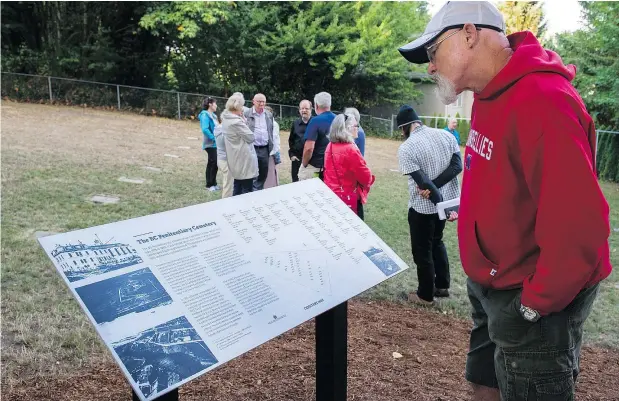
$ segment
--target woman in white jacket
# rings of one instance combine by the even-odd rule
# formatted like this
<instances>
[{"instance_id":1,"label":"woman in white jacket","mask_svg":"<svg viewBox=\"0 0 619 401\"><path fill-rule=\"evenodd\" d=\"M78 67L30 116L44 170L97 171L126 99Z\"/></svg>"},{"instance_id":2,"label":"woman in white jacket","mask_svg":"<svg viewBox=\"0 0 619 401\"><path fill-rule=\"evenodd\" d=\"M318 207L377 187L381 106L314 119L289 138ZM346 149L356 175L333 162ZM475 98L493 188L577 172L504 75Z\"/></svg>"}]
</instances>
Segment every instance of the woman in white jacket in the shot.
<instances>
[{"instance_id":1,"label":"woman in white jacket","mask_svg":"<svg viewBox=\"0 0 619 401\"><path fill-rule=\"evenodd\" d=\"M274 118L273 121L273 148L270 154L269 161L267 177L266 177L264 185L264 189L274 187L279 185L279 181L277 169L277 164L281 163L280 152L280 134L279 125ZM268 105L264 108L273 114L273 110Z\"/></svg>"},{"instance_id":2,"label":"woman in white jacket","mask_svg":"<svg viewBox=\"0 0 619 401\"><path fill-rule=\"evenodd\" d=\"M258 174L258 163L257 158L253 144L255 140L254 134L247 125L242 115L245 101L241 94L235 93L228 100L226 104L225 111L221 114L224 139L229 171L234 180L233 187L233 196L239 195L253 191L253 180Z\"/></svg>"}]
</instances>

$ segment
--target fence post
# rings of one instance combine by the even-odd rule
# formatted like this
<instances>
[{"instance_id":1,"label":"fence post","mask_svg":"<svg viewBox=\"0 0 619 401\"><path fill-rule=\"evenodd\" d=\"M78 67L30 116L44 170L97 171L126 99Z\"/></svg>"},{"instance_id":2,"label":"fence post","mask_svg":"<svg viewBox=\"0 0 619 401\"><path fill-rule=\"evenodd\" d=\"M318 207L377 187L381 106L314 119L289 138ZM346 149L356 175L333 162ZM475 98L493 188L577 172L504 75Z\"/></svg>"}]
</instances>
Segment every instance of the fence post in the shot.
<instances>
[{"instance_id":1,"label":"fence post","mask_svg":"<svg viewBox=\"0 0 619 401\"><path fill-rule=\"evenodd\" d=\"M280 103L279 107L280 111L279 116L281 122L282 115L283 117L282 110L282 106Z\"/></svg>"},{"instance_id":2,"label":"fence post","mask_svg":"<svg viewBox=\"0 0 619 401\"><path fill-rule=\"evenodd\" d=\"M121 105L120 92L119 85L115 85L117 86L117 100L118 110L121 110Z\"/></svg>"},{"instance_id":3,"label":"fence post","mask_svg":"<svg viewBox=\"0 0 619 401\"><path fill-rule=\"evenodd\" d=\"M598 171L597 167L598 157L598 148L599 132L596 132L596 136L595 151L594 158L595 162L594 169L597 177Z\"/></svg>"},{"instance_id":4,"label":"fence post","mask_svg":"<svg viewBox=\"0 0 619 401\"><path fill-rule=\"evenodd\" d=\"M438 122L438 117L435 117L434 120L434 128L437 128Z\"/></svg>"},{"instance_id":5,"label":"fence post","mask_svg":"<svg viewBox=\"0 0 619 401\"><path fill-rule=\"evenodd\" d=\"M390 135L391 138L393 138L394 126L394 116L392 113L391 118Z\"/></svg>"},{"instance_id":6,"label":"fence post","mask_svg":"<svg viewBox=\"0 0 619 401\"><path fill-rule=\"evenodd\" d=\"M51 77L49 75L48 78L48 84L49 92L50 102L53 102L53 97L51 81Z\"/></svg>"},{"instance_id":7,"label":"fence post","mask_svg":"<svg viewBox=\"0 0 619 401\"><path fill-rule=\"evenodd\" d=\"M178 114L178 118L180 121L181 117L180 102L180 94L181 93L177 92L177 100Z\"/></svg>"}]
</instances>

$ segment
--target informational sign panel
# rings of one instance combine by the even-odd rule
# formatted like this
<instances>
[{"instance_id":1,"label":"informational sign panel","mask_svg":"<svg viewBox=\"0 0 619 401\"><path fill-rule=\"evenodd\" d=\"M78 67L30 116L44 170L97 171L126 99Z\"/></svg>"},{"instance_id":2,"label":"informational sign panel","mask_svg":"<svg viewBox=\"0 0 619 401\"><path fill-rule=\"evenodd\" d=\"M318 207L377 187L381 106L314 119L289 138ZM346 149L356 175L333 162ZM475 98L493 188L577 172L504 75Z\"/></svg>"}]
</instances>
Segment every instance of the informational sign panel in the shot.
<instances>
[{"instance_id":1,"label":"informational sign panel","mask_svg":"<svg viewBox=\"0 0 619 401\"><path fill-rule=\"evenodd\" d=\"M313 179L257 192L124 221L41 238L40 242L141 399L153 399L209 371L395 275L406 269L407 265L319 179Z\"/></svg>"}]
</instances>

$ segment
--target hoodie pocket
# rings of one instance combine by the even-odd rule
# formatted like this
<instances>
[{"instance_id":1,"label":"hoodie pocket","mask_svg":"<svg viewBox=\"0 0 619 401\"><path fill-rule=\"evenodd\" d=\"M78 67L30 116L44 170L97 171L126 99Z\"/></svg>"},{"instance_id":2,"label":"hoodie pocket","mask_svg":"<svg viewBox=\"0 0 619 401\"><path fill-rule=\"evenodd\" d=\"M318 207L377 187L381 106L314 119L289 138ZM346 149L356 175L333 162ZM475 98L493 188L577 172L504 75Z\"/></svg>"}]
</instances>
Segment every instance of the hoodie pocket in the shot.
<instances>
[{"instance_id":1,"label":"hoodie pocket","mask_svg":"<svg viewBox=\"0 0 619 401\"><path fill-rule=\"evenodd\" d=\"M475 241L474 241L476 249L479 254L483 259L486 263L494 268L498 268L498 264L489 259L489 258L483 250L481 245L480 243L478 231L477 222L475 222L474 225L474 237Z\"/></svg>"},{"instance_id":2,"label":"hoodie pocket","mask_svg":"<svg viewBox=\"0 0 619 401\"><path fill-rule=\"evenodd\" d=\"M468 227L461 233L467 237L461 242L465 245L461 249L462 264L466 274L475 282L482 285L488 285L493 279L499 269L498 264L489 259L484 252L480 244L476 220L467 223Z\"/></svg>"}]
</instances>

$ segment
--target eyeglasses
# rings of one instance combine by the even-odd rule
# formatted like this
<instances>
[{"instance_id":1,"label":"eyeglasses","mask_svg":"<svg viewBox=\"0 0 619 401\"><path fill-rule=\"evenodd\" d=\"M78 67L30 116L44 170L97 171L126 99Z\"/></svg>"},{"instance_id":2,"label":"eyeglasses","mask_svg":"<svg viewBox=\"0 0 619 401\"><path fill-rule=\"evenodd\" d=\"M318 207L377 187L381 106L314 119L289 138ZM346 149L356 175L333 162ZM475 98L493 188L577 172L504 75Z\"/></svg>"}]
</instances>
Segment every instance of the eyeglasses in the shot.
<instances>
[{"instance_id":1,"label":"eyeglasses","mask_svg":"<svg viewBox=\"0 0 619 401\"><path fill-rule=\"evenodd\" d=\"M442 38L441 40L437 41L430 45L425 47L429 61L432 63L436 62L435 61L435 56L439 45L446 40L464 29L462 28L459 29Z\"/></svg>"}]
</instances>

